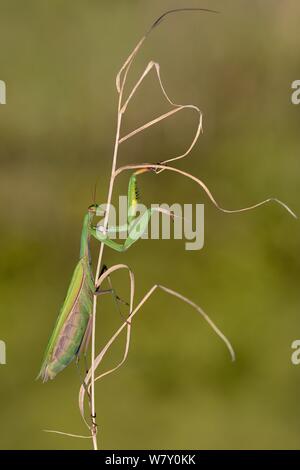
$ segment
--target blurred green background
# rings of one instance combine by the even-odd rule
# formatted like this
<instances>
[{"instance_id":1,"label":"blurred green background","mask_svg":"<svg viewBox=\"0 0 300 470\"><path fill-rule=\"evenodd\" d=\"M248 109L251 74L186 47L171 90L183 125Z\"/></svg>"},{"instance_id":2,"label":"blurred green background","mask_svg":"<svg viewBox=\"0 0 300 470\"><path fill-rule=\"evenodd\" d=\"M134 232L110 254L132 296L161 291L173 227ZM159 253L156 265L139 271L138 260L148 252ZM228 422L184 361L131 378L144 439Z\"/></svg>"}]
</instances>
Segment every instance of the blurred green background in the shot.
<instances>
[{"instance_id":1,"label":"blurred green background","mask_svg":"<svg viewBox=\"0 0 300 470\"><path fill-rule=\"evenodd\" d=\"M7 84L7 105L0 107L0 199L1 217L0 284L0 338L7 344L7 365L0 365L0 448L5 449L89 449L92 442L44 433L43 428L86 434L76 405L79 380L73 364L53 381L45 384L35 381L48 338L66 292L78 255L82 216L91 202L93 185L98 182L97 202L106 201L116 119L117 98L114 81L118 68L154 19L167 9L184 6L182 1L26 0L0 0L0 78ZM224 346L194 311L163 293L156 294L135 319L129 360L122 369L96 385L100 445L106 449L175 448L300 448L300 366L291 365L291 341L300 338L299 304L299 224L279 207L272 204L246 214L226 215L216 210L198 186L168 172L158 176L146 175L140 178L142 202L205 203L205 248L199 252L185 251L183 241L141 241L124 255L105 250L105 263L127 262L137 274L137 300L156 282L172 287L199 303L232 341L238 358L233 364ZM187 6L221 9L220 15L186 13L169 17L146 42L129 77L133 84L150 59L160 62L163 81L171 97L178 103L196 103L204 112L204 132L190 157L177 165L203 179L224 208L239 208L273 195L283 199L300 215L299 189L299 138L300 106L291 105L291 82L300 78L299 1L259 0L204 1L188 0ZM195 129L195 116L186 111L128 141L121 149L120 162L158 162L186 148ZM153 74L143 84L124 121L124 133L167 109ZM97 350L122 322L108 297L99 303L97 326ZM113 280L120 295L129 297L126 274L117 274ZM124 342L120 340L103 365L105 369L119 360ZM128 174L121 175L114 196L126 193Z\"/></svg>"}]
</instances>

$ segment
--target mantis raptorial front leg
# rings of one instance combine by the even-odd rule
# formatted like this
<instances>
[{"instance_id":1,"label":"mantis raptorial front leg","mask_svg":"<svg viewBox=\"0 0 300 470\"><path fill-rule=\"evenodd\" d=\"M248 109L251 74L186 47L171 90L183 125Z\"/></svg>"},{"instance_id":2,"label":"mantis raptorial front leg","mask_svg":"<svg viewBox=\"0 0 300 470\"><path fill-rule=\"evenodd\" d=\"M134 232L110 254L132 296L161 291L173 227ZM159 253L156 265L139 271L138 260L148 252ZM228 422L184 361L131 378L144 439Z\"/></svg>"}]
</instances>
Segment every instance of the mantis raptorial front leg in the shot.
<instances>
[{"instance_id":1,"label":"mantis raptorial front leg","mask_svg":"<svg viewBox=\"0 0 300 470\"><path fill-rule=\"evenodd\" d=\"M136 171L130 178L128 188L128 201L127 224L120 226L113 226L105 228L104 226L98 225L90 227L90 233L93 237L102 242L111 248L119 252L124 252L133 245L136 241L142 237L146 230L152 216L155 212L159 212L174 217L174 215L171 211L158 207L150 208L145 211L140 217L136 217L136 207L138 203L138 194L136 178L139 174L152 170L149 168L144 168ZM111 239L110 236L111 235L125 231L128 231L128 236L123 243L119 243ZM95 209L97 214L98 205Z\"/></svg>"}]
</instances>

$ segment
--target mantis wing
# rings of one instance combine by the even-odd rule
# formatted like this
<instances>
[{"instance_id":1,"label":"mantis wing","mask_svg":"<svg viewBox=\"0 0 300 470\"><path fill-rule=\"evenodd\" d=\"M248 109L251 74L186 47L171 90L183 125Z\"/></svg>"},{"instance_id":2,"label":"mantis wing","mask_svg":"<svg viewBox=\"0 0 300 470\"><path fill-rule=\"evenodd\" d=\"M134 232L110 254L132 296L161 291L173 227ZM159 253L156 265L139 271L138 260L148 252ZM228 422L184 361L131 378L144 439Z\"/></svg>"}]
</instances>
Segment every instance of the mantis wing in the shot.
<instances>
[{"instance_id":1,"label":"mantis wing","mask_svg":"<svg viewBox=\"0 0 300 470\"><path fill-rule=\"evenodd\" d=\"M61 309L55 326L47 347L41 369L37 378L42 378L44 382L53 378L71 362L78 353L92 312L92 302L94 291L94 286L92 273L87 260L84 256L79 261L74 271L66 298Z\"/></svg>"}]
</instances>

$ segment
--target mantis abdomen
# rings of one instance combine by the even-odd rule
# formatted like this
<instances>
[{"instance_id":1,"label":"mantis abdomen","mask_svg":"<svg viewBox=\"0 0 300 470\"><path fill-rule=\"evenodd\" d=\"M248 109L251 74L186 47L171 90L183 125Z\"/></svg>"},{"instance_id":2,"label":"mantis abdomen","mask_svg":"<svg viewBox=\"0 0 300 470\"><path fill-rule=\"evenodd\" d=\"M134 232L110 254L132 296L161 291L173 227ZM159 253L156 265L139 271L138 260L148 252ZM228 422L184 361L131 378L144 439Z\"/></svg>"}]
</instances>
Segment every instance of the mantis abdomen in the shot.
<instances>
[{"instance_id":1,"label":"mantis abdomen","mask_svg":"<svg viewBox=\"0 0 300 470\"><path fill-rule=\"evenodd\" d=\"M71 362L88 341L87 335L89 334L89 323L92 312L92 306L94 291L94 285L92 273L87 259L84 257L79 260L74 271L67 295L62 307L57 321L46 351L43 363L38 378L42 378L44 382L55 377L61 371Z\"/></svg>"}]
</instances>

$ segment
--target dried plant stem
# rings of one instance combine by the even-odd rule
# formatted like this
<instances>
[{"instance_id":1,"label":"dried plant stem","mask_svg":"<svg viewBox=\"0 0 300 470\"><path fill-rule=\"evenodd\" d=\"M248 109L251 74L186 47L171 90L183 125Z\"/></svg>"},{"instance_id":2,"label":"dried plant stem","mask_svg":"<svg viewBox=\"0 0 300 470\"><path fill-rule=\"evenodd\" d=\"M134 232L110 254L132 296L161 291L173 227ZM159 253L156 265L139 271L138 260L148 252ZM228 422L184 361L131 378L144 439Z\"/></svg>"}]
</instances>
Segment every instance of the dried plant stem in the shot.
<instances>
[{"instance_id":1,"label":"dried plant stem","mask_svg":"<svg viewBox=\"0 0 300 470\"><path fill-rule=\"evenodd\" d=\"M291 215L296 219L298 218L296 214L291 210L289 206L282 201L277 198L273 197L269 197L264 200L246 207L238 209L226 209L220 206L214 197L211 192L203 181L191 174L185 171L178 168L163 164L143 163L145 164L132 164L126 165L117 169L114 175L115 178L124 171L129 170L145 168L151 168L160 172L165 170L177 173L190 179L197 183L205 192L213 204L221 211L227 213L237 213L249 211L271 202L275 202L281 206Z\"/></svg>"}]
</instances>

